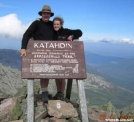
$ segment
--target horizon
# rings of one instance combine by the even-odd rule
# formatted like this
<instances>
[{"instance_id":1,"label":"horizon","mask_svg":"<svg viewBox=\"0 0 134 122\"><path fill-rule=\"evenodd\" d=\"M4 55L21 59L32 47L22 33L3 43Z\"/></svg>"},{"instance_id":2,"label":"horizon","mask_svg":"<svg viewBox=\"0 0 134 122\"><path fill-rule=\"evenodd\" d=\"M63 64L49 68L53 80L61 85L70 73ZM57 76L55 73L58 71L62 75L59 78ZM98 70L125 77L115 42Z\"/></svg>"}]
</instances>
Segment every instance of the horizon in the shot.
<instances>
[{"instance_id":1,"label":"horizon","mask_svg":"<svg viewBox=\"0 0 134 122\"><path fill-rule=\"evenodd\" d=\"M84 40L83 45L84 43L84 49L85 53L89 53L87 52L91 53L105 56L112 56L119 57L130 58L134 58L134 45L127 43L119 43L103 42L87 42L89 41L85 42ZM16 45L12 44L12 47L12 48L10 48L6 44L4 48L2 48L2 45L0 45L0 49L9 49L14 50L20 51L20 48L17 48L13 47L14 46ZM11 47L11 45L10 46Z\"/></svg>"}]
</instances>

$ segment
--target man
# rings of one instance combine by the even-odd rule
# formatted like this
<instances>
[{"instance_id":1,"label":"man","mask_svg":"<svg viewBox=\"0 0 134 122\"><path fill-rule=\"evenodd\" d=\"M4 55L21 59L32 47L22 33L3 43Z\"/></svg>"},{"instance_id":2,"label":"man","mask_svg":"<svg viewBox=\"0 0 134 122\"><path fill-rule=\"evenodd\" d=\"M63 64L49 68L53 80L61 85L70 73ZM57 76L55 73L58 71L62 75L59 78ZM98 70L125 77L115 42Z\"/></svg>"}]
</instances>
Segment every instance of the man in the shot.
<instances>
[{"instance_id":1,"label":"man","mask_svg":"<svg viewBox=\"0 0 134 122\"><path fill-rule=\"evenodd\" d=\"M53 40L53 25L52 21L49 20L54 14L51 10L50 6L46 5L44 5L41 12L40 10L38 13L42 17L40 21L34 21L29 27L24 34L22 39L21 52L20 50L21 56L22 58L26 56L26 50L29 39L32 37L35 39L33 40ZM48 100L48 92L47 90L49 79L40 79L40 81L42 92L42 100L43 102L47 102Z\"/></svg>"}]
</instances>

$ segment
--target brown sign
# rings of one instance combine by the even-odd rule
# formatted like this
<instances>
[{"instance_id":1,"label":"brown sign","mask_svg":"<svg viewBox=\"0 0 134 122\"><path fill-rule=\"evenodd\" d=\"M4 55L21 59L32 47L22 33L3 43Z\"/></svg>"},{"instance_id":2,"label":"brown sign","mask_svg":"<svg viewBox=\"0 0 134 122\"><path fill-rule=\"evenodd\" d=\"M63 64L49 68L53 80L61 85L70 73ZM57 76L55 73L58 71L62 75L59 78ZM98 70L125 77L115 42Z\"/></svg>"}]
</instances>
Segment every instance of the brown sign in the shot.
<instances>
[{"instance_id":1,"label":"brown sign","mask_svg":"<svg viewBox=\"0 0 134 122\"><path fill-rule=\"evenodd\" d=\"M73 79L71 78L79 79L83 79L87 77L86 72L85 60L84 51L84 46L82 41L46 41L30 40L27 47L27 53L26 57L22 58L22 68L21 77L25 79L29 79L31 78L35 79L44 78L62 78Z\"/></svg>"}]
</instances>

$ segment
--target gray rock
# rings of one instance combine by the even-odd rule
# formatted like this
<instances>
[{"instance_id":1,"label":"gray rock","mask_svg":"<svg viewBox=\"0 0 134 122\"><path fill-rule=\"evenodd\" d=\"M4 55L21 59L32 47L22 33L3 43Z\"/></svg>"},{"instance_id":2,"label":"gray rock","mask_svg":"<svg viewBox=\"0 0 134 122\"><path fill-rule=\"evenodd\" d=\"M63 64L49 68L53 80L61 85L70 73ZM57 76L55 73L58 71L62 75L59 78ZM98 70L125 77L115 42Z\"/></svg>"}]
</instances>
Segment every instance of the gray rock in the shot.
<instances>
[{"instance_id":1,"label":"gray rock","mask_svg":"<svg viewBox=\"0 0 134 122\"><path fill-rule=\"evenodd\" d=\"M14 121L9 121L12 122L25 122L22 120L16 120Z\"/></svg>"},{"instance_id":2,"label":"gray rock","mask_svg":"<svg viewBox=\"0 0 134 122\"><path fill-rule=\"evenodd\" d=\"M70 122L81 122L81 120L77 118L71 118L67 121Z\"/></svg>"},{"instance_id":3,"label":"gray rock","mask_svg":"<svg viewBox=\"0 0 134 122\"><path fill-rule=\"evenodd\" d=\"M4 94L6 98L12 97L17 93L18 89L19 89L24 86L26 85L26 81L28 80L22 80L21 77L21 72L16 69L13 69L9 67L6 67L0 64L0 92Z\"/></svg>"},{"instance_id":4,"label":"gray rock","mask_svg":"<svg viewBox=\"0 0 134 122\"><path fill-rule=\"evenodd\" d=\"M2 94L0 94L0 104L1 102L1 101L5 99L5 96Z\"/></svg>"},{"instance_id":5,"label":"gray rock","mask_svg":"<svg viewBox=\"0 0 134 122\"><path fill-rule=\"evenodd\" d=\"M50 122L50 118L48 117L46 118L41 120L40 122Z\"/></svg>"},{"instance_id":6,"label":"gray rock","mask_svg":"<svg viewBox=\"0 0 134 122\"><path fill-rule=\"evenodd\" d=\"M47 116L47 110L45 106L37 106L39 107L35 107L35 122L39 122Z\"/></svg>"},{"instance_id":7,"label":"gray rock","mask_svg":"<svg viewBox=\"0 0 134 122\"><path fill-rule=\"evenodd\" d=\"M71 103L67 103L63 101L57 100L49 100L48 103L48 114L51 116L58 118L65 118L78 117L78 114L76 110Z\"/></svg>"},{"instance_id":8,"label":"gray rock","mask_svg":"<svg viewBox=\"0 0 134 122\"><path fill-rule=\"evenodd\" d=\"M0 122L6 122L14 120L16 120L20 117L22 113L20 104L17 99L18 98L8 98L10 99L6 99L1 102L3 104L0 104Z\"/></svg>"},{"instance_id":9,"label":"gray rock","mask_svg":"<svg viewBox=\"0 0 134 122\"><path fill-rule=\"evenodd\" d=\"M68 121L64 119L60 119L53 117L54 118L50 118L50 122L68 122Z\"/></svg>"}]
</instances>

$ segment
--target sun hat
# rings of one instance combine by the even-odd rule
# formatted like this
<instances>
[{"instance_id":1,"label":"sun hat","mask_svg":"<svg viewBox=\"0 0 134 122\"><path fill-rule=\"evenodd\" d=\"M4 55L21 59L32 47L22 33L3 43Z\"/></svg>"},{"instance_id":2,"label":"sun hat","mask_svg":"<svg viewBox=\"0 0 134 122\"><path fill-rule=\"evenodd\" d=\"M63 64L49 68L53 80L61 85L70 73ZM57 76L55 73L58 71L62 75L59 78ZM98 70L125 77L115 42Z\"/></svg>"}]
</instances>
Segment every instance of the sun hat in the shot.
<instances>
[{"instance_id":1,"label":"sun hat","mask_svg":"<svg viewBox=\"0 0 134 122\"><path fill-rule=\"evenodd\" d=\"M51 18L54 14L55 13L51 12L51 10L50 6L46 5L44 5L41 12L40 10L38 13L41 17L42 15L43 14L41 13L46 12L51 14Z\"/></svg>"}]
</instances>

